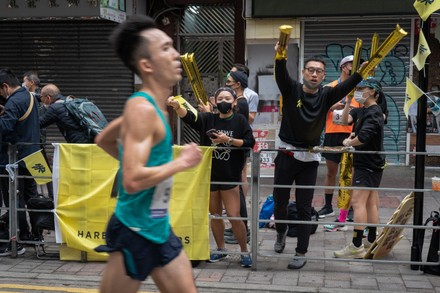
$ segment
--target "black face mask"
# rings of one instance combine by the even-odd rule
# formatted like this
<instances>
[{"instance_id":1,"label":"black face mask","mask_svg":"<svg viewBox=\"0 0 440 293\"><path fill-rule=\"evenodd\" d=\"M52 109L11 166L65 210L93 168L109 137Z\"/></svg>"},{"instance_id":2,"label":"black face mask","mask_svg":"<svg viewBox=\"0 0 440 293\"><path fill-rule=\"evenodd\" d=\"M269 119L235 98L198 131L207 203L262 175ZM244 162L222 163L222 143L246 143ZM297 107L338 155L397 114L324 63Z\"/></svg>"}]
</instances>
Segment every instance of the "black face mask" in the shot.
<instances>
[{"instance_id":1,"label":"black face mask","mask_svg":"<svg viewBox=\"0 0 440 293\"><path fill-rule=\"evenodd\" d=\"M232 103L224 102L219 102L221 103L217 103L217 107L220 113L225 114L227 114L232 108Z\"/></svg>"}]
</instances>

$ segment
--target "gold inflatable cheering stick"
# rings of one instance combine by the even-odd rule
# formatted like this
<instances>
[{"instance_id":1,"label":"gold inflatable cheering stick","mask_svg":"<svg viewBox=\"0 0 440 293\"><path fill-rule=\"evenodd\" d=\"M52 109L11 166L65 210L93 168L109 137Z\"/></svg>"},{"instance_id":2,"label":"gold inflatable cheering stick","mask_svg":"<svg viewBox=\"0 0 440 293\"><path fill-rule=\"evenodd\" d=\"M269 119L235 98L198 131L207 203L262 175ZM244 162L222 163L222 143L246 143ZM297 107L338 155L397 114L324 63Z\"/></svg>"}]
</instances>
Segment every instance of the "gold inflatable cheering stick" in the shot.
<instances>
[{"instance_id":1,"label":"gold inflatable cheering stick","mask_svg":"<svg viewBox=\"0 0 440 293\"><path fill-rule=\"evenodd\" d=\"M372 39L371 47L370 52L370 60L373 57L378 48L379 44L379 37L377 33L374 33ZM368 75L373 77L375 76L375 72L374 70Z\"/></svg>"},{"instance_id":2,"label":"gold inflatable cheering stick","mask_svg":"<svg viewBox=\"0 0 440 293\"><path fill-rule=\"evenodd\" d=\"M341 154L341 158L339 172L339 178L338 182L340 187L348 187L352 186L352 161L353 157L351 153L345 153L347 152ZM351 195L351 191L347 189L338 189L338 202L337 204L339 209L348 210L350 203ZM354 51L353 53L352 74L357 70L360 64L360 57L361 57L363 41L358 38L356 42ZM349 96L353 97L355 89L353 89L349 94Z\"/></svg>"},{"instance_id":3,"label":"gold inflatable cheering stick","mask_svg":"<svg viewBox=\"0 0 440 293\"><path fill-rule=\"evenodd\" d=\"M279 44L280 51L276 53L276 57L275 58L276 60L280 60L287 59L287 50L286 50L289 39L293 28L289 25L283 25L279 27L280 33L278 42Z\"/></svg>"},{"instance_id":4,"label":"gold inflatable cheering stick","mask_svg":"<svg viewBox=\"0 0 440 293\"><path fill-rule=\"evenodd\" d=\"M197 100L199 104L204 104L205 106L208 102L207 94L205 89L194 57L194 53L189 54L187 53L180 56L181 63L188 77L189 81L194 93Z\"/></svg>"},{"instance_id":5,"label":"gold inflatable cheering stick","mask_svg":"<svg viewBox=\"0 0 440 293\"><path fill-rule=\"evenodd\" d=\"M362 77L364 79L368 77L369 72L374 70L374 69L382 60L397 44L403 37L407 35L407 32L404 30L397 24L395 30L391 33L374 53L368 62L367 66L364 67L359 70L359 73Z\"/></svg>"},{"instance_id":6,"label":"gold inflatable cheering stick","mask_svg":"<svg viewBox=\"0 0 440 293\"><path fill-rule=\"evenodd\" d=\"M360 57L361 57L363 41L360 39L358 37L355 46L355 48L353 53L353 57L351 74L356 71L359 67L360 63ZM355 89L354 89L347 95L353 98Z\"/></svg>"}]
</instances>

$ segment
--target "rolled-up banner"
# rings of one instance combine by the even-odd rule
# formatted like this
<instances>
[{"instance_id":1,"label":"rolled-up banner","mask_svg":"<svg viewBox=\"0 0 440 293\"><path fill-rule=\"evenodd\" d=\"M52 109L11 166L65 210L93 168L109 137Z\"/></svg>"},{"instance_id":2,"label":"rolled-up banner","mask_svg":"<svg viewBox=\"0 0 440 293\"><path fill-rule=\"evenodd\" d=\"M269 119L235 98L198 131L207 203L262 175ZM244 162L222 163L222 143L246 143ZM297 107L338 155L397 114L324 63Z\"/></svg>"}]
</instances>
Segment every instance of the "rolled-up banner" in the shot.
<instances>
[{"instance_id":1,"label":"rolled-up banner","mask_svg":"<svg viewBox=\"0 0 440 293\"><path fill-rule=\"evenodd\" d=\"M395 29L385 40L380 46L369 60L367 65L359 70L359 74L365 79L367 78L369 73L374 70L374 69L400 41L405 35L409 34L397 24Z\"/></svg>"},{"instance_id":2,"label":"rolled-up banner","mask_svg":"<svg viewBox=\"0 0 440 293\"><path fill-rule=\"evenodd\" d=\"M185 108L187 111L191 111L195 116L197 121L198 115L198 111L187 101L180 95L176 96L173 96L172 99L178 102L180 106L181 107Z\"/></svg>"},{"instance_id":3,"label":"rolled-up banner","mask_svg":"<svg viewBox=\"0 0 440 293\"><path fill-rule=\"evenodd\" d=\"M342 153L340 165L339 180L339 187L348 187L352 185L352 165L353 153ZM339 189L338 194L338 199L337 206L339 209L348 210L350 205L351 194L351 190L343 189Z\"/></svg>"}]
</instances>

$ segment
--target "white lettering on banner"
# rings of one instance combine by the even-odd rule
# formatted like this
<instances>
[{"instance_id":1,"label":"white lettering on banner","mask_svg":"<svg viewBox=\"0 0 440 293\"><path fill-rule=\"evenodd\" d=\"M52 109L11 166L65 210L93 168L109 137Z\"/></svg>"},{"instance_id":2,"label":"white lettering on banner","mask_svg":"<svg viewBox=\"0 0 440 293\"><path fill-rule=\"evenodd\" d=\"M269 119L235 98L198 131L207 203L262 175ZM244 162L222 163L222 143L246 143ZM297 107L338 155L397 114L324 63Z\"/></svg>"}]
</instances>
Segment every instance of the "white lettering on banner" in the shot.
<instances>
[{"instance_id":1,"label":"white lettering on banner","mask_svg":"<svg viewBox=\"0 0 440 293\"><path fill-rule=\"evenodd\" d=\"M167 213L169 200L170 200L171 190L173 183L173 179L174 178L170 177L156 186L154 191L153 198L150 208L150 214L152 218L160 218L165 217Z\"/></svg>"}]
</instances>

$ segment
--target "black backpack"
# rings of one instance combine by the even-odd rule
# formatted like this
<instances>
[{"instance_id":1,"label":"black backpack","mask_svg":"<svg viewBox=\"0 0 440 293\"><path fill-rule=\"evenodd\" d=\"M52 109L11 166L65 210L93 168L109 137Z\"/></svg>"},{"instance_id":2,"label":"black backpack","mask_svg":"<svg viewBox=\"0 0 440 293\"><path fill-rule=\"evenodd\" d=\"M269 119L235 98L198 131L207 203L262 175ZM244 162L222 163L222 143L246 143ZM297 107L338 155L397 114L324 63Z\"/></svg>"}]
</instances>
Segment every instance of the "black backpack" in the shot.
<instances>
[{"instance_id":1,"label":"black backpack","mask_svg":"<svg viewBox=\"0 0 440 293\"><path fill-rule=\"evenodd\" d=\"M439 263L439 257L438 253L440 244L440 229L433 229L432 234L431 240L427 257L427 262L432 262ZM432 226L437 227L439 226L440 219L440 215L438 211L433 211L430 216L425 222L425 226L430 222L432 222ZM440 266L431 266L425 265L421 267L422 271L428 274L440 275ZM426 230L423 230L423 237Z\"/></svg>"},{"instance_id":2,"label":"black backpack","mask_svg":"<svg viewBox=\"0 0 440 293\"><path fill-rule=\"evenodd\" d=\"M296 202L290 202L287 207L288 213L288 220L299 220L296 206ZM288 230L287 236L292 237L297 237L297 225L299 224L288 224L289 229ZM319 218L318 216L318 212L312 207L311 213L312 215L311 220L314 221L318 222ZM311 228L311 233L309 234L313 234L317 231L318 224L313 224Z\"/></svg>"}]
</instances>

